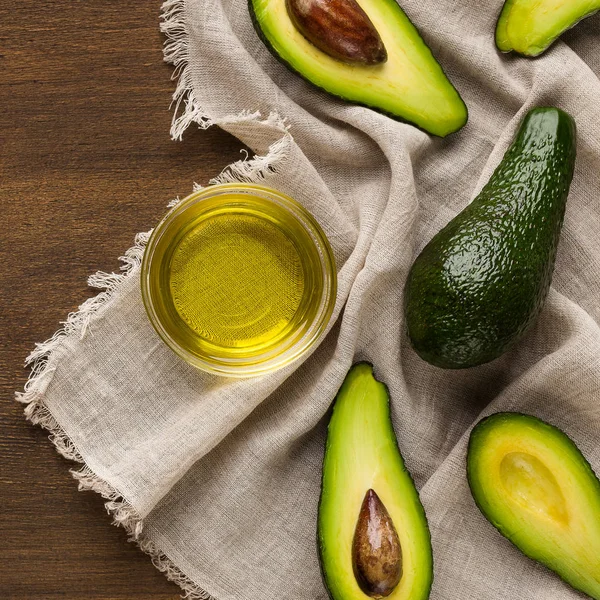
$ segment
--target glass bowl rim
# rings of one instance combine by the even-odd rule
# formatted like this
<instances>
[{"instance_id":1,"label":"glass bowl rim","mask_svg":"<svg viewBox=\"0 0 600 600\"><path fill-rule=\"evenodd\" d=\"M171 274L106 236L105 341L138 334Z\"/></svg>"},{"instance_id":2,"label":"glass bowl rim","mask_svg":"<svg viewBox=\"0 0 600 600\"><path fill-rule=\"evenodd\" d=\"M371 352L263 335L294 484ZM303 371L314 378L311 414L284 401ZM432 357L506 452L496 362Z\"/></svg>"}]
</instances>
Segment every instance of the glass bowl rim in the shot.
<instances>
[{"instance_id":1,"label":"glass bowl rim","mask_svg":"<svg viewBox=\"0 0 600 600\"><path fill-rule=\"evenodd\" d=\"M257 183L226 183L211 185L196 191L185 197L170 209L151 232L143 254L140 278L142 301L151 325L164 343L181 358L189 364L206 372L229 377L249 377L269 373L289 365L304 355L320 341L330 321L336 301L337 293L337 271L333 250L323 230L313 215L301 204L289 196L275 189ZM174 339L156 311L152 297L150 273L156 247L174 219L196 204L231 192L257 196L264 200L273 202L289 212L304 228L313 242L320 260L324 283L317 314L305 333L281 353L277 351L283 344L271 349L266 354L254 356L252 362L241 365L234 360L213 361L192 352Z\"/></svg>"}]
</instances>

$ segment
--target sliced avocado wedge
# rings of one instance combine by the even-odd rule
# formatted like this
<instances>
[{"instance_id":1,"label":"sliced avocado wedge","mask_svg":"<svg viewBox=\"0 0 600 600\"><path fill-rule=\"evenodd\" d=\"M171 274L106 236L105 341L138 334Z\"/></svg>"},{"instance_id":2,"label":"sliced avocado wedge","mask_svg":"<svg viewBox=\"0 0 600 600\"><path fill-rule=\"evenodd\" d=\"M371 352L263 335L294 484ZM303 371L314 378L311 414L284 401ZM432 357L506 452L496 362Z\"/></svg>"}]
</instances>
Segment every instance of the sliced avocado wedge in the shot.
<instances>
[{"instance_id":1,"label":"sliced avocado wedge","mask_svg":"<svg viewBox=\"0 0 600 600\"><path fill-rule=\"evenodd\" d=\"M600 0L506 0L497 24L496 33L496 46L503 52L509 52L513 50L522 55L534 57L544 52L560 35L583 19L600 10Z\"/></svg>"},{"instance_id":2,"label":"sliced avocado wedge","mask_svg":"<svg viewBox=\"0 0 600 600\"><path fill-rule=\"evenodd\" d=\"M558 429L534 417L515 413L498 413L481 421L473 430L470 437L467 460L468 480L474 500L483 514L500 532L529 557L535 559L554 571L570 585L595 599L600 600L600 483L589 464L571 439Z\"/></svg>"},{"instance_id":3,"label":"sliced avocado wedge","mask_svg":"<svg viewBox=\"0 0 600 600\"><path fill-rule=\"evenodd\" d=\"M358 362L349 372L336 398L329 426L323 468L322 488L318 516L318 541L320 561L325 584L332 600L365 600L382 596L390 600L423 600L428 599L433 577L433 562L430 536L424 511L410 475L405 466L399 450L390 416L388 387L374 378L372 365ZM369 530L374 524L382 543L376 548L368 548Z\"/></svg>"},{"instance_id":4,"label":"sliced avocado wedge","mask_svg":"<svg viewBox=\"0 0 600 600\"><path fill-rule=\"evenodd\" d=\"M329 55L318 48L302 35L290 18L285 0L249 0L249 10L257 33L278 60L322 90L345 100L372 108L400 120L409 122L430 133L443 137L461 128L467 121L467 108L416 29L395 0L358 0L359 5L367 15L381 37L387 53L387 61L374 65L348 64Z\"/></svg>"}]
</instances>

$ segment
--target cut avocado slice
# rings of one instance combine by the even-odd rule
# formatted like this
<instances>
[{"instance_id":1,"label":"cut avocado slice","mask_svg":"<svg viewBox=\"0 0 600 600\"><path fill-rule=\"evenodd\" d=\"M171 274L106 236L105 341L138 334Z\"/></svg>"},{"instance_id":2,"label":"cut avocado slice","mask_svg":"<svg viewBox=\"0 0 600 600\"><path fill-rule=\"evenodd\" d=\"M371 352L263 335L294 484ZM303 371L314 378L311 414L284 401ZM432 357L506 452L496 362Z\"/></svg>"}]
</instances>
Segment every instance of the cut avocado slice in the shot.
<instances>
[{"instance_id":1,"label":"cut avocado slice","mask_svg":"<svg viewBox=\"0 0 600 600\"><path fill-rule=\"evenodd\" d=\"M527 56L536 56L544 52L560 35L583 19L600 10L600 0L506 0L497 24L496 33L496 44L499 50L506 52L513 50L520 54Z\"/></svg>"},{"instance_id":2,"label":"cut avocado slice","mask_svg":"<svg viewBox=\"0 0 600 600\"><path fill-rule=\"evenodd\" d=\"M290 18L284 0L249 0L249 10L257 32L268 48L278 60L316 86L333 95L357 104L367 106L397 119L409 122L430 133L442 137L458 130L467 122L467 108L413 25L395 0L357 0L360 6L372 22L380 36L387 52L387 61L377 65L365 65L347 64L321 51L300 33Z\"/></svg>"},{"instance_id":3,"label":"cut avocado slice","mask_svg":"<svg viewBox=\"0 0 600 600\"><path fill-rule=\"evenodd\" d=\"M600 483L589 464L572 441L560 430L534 417L515 413L498 413L481 421L474 429L470 437L467 461L468 479L473 498L483 514L499 531L528 556L546 565L572 586L595 599L600 600Z\"/></svg>"},{"instance_id":4,"label":"cut avocado slice","mask_svg":"<svg viewBox=\"0 0 600 600\"><path fill-rule=\"evenodd\" d=\"M417 492L399 451L390 415L388 390L386 386L374 378L372 366L366 363L357 363L349 372L337 396L329 426L323 469L322 487L318 519L318 543L322 571L325 583L333 600L367 600L371 597L385 597L389 600L426 600L429 596L433 574L433 562L430 536L424 511ZM385 586L385 594L365 593L369 586L363 583L355 549L360 544L365 531L363 515L368 506L377 508L379 502L386 510L378 509L388 532L390 520L397 535L397 542L392 533L388 538L391 549L399 544L400 552L392 552L402 560L399 566L400 577ZM375 564L369 566L368 575L377 572L379 565Z\"/></svg>"}]
</instances>

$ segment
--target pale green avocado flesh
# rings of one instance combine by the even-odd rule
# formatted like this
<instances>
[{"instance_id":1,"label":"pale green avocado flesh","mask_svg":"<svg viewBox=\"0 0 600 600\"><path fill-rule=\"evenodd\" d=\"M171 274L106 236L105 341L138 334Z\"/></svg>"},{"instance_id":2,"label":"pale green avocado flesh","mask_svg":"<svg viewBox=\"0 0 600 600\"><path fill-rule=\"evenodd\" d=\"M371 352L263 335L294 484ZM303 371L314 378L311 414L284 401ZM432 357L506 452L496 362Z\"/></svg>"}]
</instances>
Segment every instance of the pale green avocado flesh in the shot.
<instances>
[{"instance_id":1,"label":"pale green avocado flesh","mask_svg":"<svg viewBox=\"0 0 600 600\"><path fill-rule=\"evenodd\" d=\"M331 598L335 600L368 600L369 596L362 591L353 572L352 545L362 502L368 490L374 490L387 510L398 535L402 552L402 575L398 584L386 598L390 600L426 600L429 596L433 574L433 562L430 535L424 511L410 475L405 466L398 447L390 415L388 390L385 385L375 379L371 364L357 363L349 372L337 396L329 426L323 468L322 488L318 518L318 542L322 573Z\"/></svg>"},{"instance_id":2,"label":"pale green avocado flesh","mask_svg":"<svg viewBox=\"0 0 600 600\"><path fill-rule=\"evenodd\" d=\"M496 44L499 50L506 52L514 51L527 56L537 56L546 50L560 35L583 19L600 10L600 0L506 0L497 24L496 33Z\"/></svg>"},{"instance_id":3,"label":"pale green avocado flesh","mask_svg":"<svg viewBox=\"0 0 600 600\"><path fill-rule=\"evenodd\" d=\"M288 15L285 0L249 0L249 10L258 34L276 58L316 86L333 95L354 103L370 107L397 119L412 123L432 134L443 137L461 128L467 121L466 106L412 23L394 0L357 0L376 28L385 46L388 58L386 62L376 65L359 65L345 63L321 51L300 33Z\"/></svg>"},{"instance_id":4,"label":"pale green avocado flesh","mask_svg":"<svg viewBox=\"0 0 600 600\"><path fill-rule=\"evenodd\" d=\"M498 413L480 422L474 429L470 438L467 462L468 480L475 501L486 518L507 538L528 556L542 563L555 572L565 581L596 600L600 600L600 483L590 466L574 443L560 430L534 417L515 413Z\"/></svg>"}]
</instances>

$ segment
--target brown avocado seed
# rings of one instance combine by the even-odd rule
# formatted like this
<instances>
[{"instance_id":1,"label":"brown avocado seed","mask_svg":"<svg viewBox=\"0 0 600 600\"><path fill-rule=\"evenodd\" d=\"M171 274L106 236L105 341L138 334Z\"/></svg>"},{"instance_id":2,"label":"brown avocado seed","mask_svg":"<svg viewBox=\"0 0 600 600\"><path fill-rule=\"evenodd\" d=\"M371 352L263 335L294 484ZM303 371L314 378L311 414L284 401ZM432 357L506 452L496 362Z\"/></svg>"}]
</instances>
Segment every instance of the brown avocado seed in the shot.
<instances>
[{"instance_id":1,"label":"brown avocado seed","mask_svg":"<svg viewBox=\"0 0 600 600\"><path fill-rule=\"evenodd\" d=\"M341 61L354 64L373 65L387 61L387 53L382 40L374 25L356 0L286 0L287 11L296 28L314 45L325 53Z\"/></svg>"},{"instance_id":2,"label":"brown avocado seed","mask_svg":"<svg viewBox=\"0 0 600 600\"><path fill-rule=\"evenodd\" d=\"M390 595L401 579L402 573L402 553L398 535L388 512L374 490L369 489L364 498L360 511L352 545L352 558L354 574L361 590L367 595L373 598L383 598Z\"/></svg>"}]
</instances>

